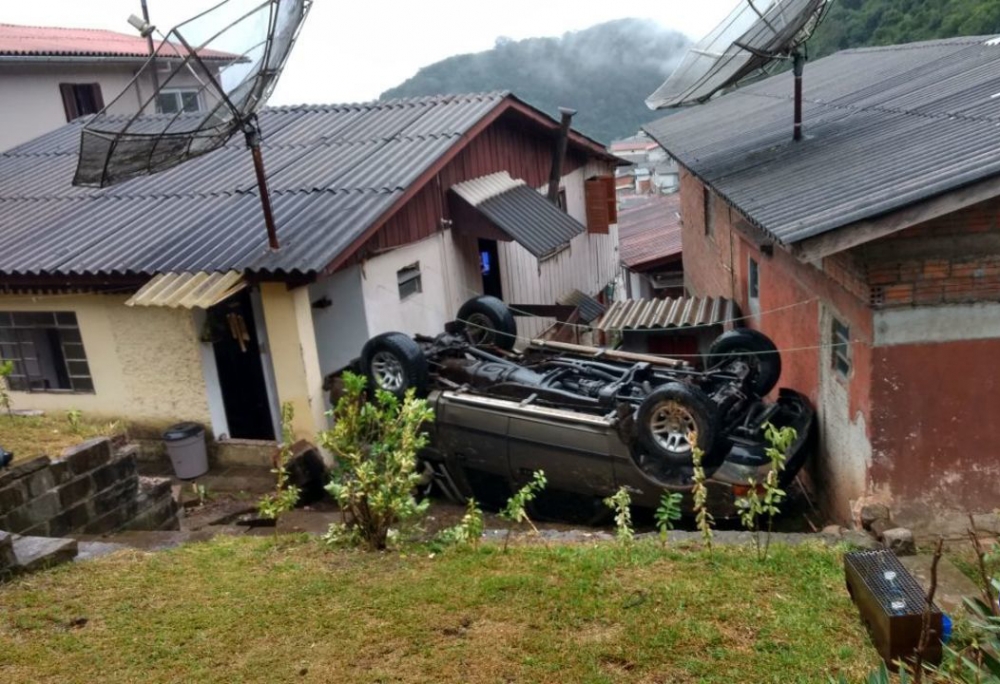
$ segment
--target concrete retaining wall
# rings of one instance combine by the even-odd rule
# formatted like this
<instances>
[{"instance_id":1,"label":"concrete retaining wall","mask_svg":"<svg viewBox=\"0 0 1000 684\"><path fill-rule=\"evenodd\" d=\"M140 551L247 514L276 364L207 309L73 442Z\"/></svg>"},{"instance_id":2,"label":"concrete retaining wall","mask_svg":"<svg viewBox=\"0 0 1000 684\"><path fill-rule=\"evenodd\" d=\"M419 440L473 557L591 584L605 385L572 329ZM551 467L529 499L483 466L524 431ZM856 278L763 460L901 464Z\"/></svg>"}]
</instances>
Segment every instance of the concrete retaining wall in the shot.
<instances>
[{"instance_id":1,"label":"concrete retaining wall","mask_svg":"<svg viewBox=\"0 0 1000 684\"><path fill-rule=\"evenodd\" d=\"M102 534L129 529L178 529L177 508L171 494L169 480L153 481L142 479L137 474L135 452L128 449L115 453L108 439L95 439L68 449L56 461L43 456L0 473L0 530L23 535L57 537L78 534Z\"/></svg>"}]
</instances>

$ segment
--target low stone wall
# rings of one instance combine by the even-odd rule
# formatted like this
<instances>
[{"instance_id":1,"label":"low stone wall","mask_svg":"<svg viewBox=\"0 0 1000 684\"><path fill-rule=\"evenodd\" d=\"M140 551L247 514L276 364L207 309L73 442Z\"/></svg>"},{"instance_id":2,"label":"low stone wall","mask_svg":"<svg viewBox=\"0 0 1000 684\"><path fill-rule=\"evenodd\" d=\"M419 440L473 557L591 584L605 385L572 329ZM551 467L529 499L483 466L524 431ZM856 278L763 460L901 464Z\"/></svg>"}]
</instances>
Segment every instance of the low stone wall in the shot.
<instances>
[{"instance_id":1,"label":"low stone wall","mask_svg":"<svg viewBox=\"0 0 1000 684\"><path fill-rule=\"evenodd\" d=\"M95 439L68 449L57 460L41 457L0 473L0 530L23 535L54 537L84 534L102 534L124 530L178 529L177 507L171 495L169 480L150 480L137 476L135 449L113 450L109 439Z\"/></svg>"}]
</instances>

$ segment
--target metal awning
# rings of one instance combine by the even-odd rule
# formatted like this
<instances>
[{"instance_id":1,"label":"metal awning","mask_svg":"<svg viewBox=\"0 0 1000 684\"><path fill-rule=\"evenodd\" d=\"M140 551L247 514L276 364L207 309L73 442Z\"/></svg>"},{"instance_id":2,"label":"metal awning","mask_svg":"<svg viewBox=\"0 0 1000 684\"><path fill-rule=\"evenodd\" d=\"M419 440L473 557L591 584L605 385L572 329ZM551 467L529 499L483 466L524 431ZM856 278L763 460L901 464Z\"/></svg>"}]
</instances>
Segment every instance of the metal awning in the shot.
<instances>
[{"instance_id":1,"label":"metal awning","mask_svg":"<svg viewBox=\"0 0 1000 684\"><path fill-rule=\"evenodd\" d=\"M158 275L147 283L126 302L126 306L136 306L207 309L225 300L248 286L243 274L235 271L211 273L165 273Z\"/></svg>"},{"instance_id":2,"label":"metal awning","mask_svg":"<svg viewBox=\"0 0 1000 684\"><path fill-rule=\"evenodd\" d=\"M628 300L613 303L593 328L604 331L648 331L722 325L740 318L740 310L734 301L723 298L695 297L683 297L645 300Z\"/></svg>"},{"instance_id":3,"label":"metal awning","mask_svg":"<svg viewBox=\"0 0 1000 684\"><path fill-rule=\"evenodd\" d=\"M586 231L586 227L563 211L522 180L513 178L505 171L459 183L451 187L452 192L473 208L493 226L526 249L538 259L543 259L554 254L569 244L572 239Z\"/></svg>"}]
</instances>

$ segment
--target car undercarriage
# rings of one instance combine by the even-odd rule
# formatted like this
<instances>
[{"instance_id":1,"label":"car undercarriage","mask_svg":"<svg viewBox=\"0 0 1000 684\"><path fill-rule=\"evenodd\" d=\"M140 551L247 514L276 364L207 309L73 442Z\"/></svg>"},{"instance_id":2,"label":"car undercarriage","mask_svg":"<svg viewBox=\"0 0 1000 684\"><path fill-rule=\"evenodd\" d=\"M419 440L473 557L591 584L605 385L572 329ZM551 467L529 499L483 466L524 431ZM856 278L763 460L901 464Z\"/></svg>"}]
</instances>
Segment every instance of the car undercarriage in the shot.
<instances>
[{"instance_id":1,"label":"car undercarriage","mask_svg":"<svg viewBox=\"0 0 1000 684\"><path fill-rule=\"evenodd\" d=\"M764 434L766 426L792 427L797 432L780 479L785 486L797 475L814 442L814 413L805 397L791 390L781 389L775 400L766 399L776 387L781 371L780 355L769 338L751 329L734 329L719 336L698 365L684 360L548 341L534 341L516 351L516 324L505 304L489 296L467 301L447 330L433 337L388 333L371 338L352 367L368 377L370 386L402 396L409 389L428 398L436 414L429 447L422 456L439 489L457 501L472 496L502 506L502 499L540 469L545 469L552 491L599 499L625 486L637 506L655 507L664 491L691 492L697 453L710 485L710 504L715 515L733 515L735 498L772 469Z\"/></svg>"}]
</instances>

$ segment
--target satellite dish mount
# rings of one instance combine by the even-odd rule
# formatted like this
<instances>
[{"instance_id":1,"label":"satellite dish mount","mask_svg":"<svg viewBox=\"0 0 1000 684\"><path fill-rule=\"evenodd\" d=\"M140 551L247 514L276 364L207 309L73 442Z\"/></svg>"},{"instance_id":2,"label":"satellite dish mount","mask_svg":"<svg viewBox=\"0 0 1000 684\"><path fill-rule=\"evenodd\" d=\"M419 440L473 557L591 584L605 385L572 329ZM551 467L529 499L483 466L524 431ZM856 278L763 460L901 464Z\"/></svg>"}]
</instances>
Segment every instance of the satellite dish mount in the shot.
<instances>
[{"instance_id":1,"label":"satellite dish mount","mask_svg":"<svg viewBox=\"0 0 1000 684\"><path fill-rule=\"evenodd\" d=\"M261 150L261 134L257 114L271 95L313 0L221 0L204 12L161 35L151 23L143 0L143 17L130 17L129 22L147 39L151 56L126 89L82 128L79 160L73 185L104 187L169 169L188 160L224 147L235 134L241 132L251 153L270 251L280 248ZM137 113L130 116L111 114L119 100L133 102L137 91L144 97ZM159 38L158 45L151 39L154 32Z\"/></svg>"},{"instance_id":2,"label":"satellite dish mount","mask_svg":"<svg viewBox=\"0 0 1000 684\"><path fill-rule=\"evenodd\" d=\"M794 79L794 119L793 140L800 141L803 137L803 94L802 82L806 58L804 46L826 14L832 0L739 0L738 4L724 22L691 48L680 65L662 86L647 99L647 105L652 109L674 108L705 103L718 93L770 73L774 64L781 61L792 59Z\"/></svg>"}]
</instances>

